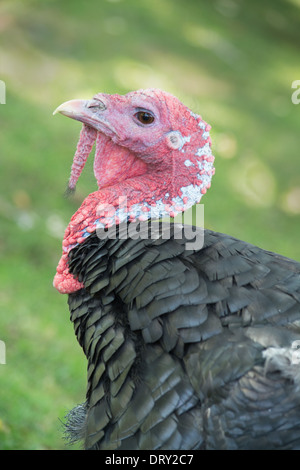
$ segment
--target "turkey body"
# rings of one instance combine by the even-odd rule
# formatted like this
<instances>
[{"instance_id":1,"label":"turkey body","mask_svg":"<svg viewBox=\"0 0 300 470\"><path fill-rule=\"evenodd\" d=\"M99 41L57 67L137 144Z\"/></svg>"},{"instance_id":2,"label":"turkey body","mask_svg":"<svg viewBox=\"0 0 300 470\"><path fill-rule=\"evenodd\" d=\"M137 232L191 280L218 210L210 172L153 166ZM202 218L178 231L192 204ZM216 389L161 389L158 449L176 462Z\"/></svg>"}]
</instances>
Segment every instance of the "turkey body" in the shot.
<instances>
[{"instance_id":1,"label":"turkey body","mask_svg":"<svg viewBox=\"0 0 300 470\"><path fill-rule=\"evenodd\" d=\"M54 285L60 293L68 294L70 312L76 335L88 361L86 402L70 412L66 426L72 440L82 439L85 449L164 449L175 450L210 449L300 449L300 326L300 264L225 235L205 230L203 244L192 244L185 230L178 236L176 224L167 234L159 223L153 232L152 221L173 218L198 204L209 188L215 171L208 123L173 96L161 90L147 89L130 92L125 95L98 93L90 100L71 100L59 106L55 111L83 123L71 170L68 189L73 190L95 142L94 169L98 190L88 195L71 219L63 239L63 252L54 277ZM147 223L143 236L123 236L136 223ZM115 236L108 236L109 228L115 228Z\"/></svg>"},{"instance_id":2,"label":"turkey body","mask_svg":"<svg viewBox=\"0 0 300 470\"><path fill-rule=\"evenodd\" d=\"M72 439L83 439L85 449L300 449L300 369L297 348L300 343L300 264L226 235L205 230L203 248L195 250L186 250L186 238L175 239L173 231L168 239L99 238L95 232L69 252L69 270L85 287L68 296L71 317L78 340L88 360L88 383L85 403L70 412L66 427Z\"/></svg>"}]
</instances>

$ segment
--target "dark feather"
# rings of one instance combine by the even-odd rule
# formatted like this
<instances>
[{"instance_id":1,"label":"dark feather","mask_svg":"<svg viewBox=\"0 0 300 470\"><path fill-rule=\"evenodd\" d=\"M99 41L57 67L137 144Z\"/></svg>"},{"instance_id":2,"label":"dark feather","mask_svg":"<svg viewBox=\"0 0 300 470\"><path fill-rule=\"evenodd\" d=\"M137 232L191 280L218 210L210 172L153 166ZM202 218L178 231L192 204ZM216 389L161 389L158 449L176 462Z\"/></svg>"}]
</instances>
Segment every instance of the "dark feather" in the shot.
<instances>
[{"instance_id":1,"label":"dark feather","mask_svg":"<svg viewBox=\"0 0 300 470\"><path fill-rule=\"evenodd\" d=\"M70 252L69 270L83 281L85 288L69 296L69 305L75 332L88 360L88 383L86 403L69 414L67 428L75 439L83 439L86 449L300 449L300 374L293 344L300 340L300 264L225 235L205 230L204 247L198 251L185 250L185 239L165 239L100 239L94 233Z\"/></svg>"}]
</instances>

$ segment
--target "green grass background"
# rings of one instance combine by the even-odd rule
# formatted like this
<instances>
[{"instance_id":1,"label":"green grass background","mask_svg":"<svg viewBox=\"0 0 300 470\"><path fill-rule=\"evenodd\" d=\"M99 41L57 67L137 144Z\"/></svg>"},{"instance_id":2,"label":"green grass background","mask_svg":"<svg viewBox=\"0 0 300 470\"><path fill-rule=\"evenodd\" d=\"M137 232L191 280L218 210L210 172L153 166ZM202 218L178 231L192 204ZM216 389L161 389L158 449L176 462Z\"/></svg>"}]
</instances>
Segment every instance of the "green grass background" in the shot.
<instances>
[{"instance_id":1,"label":"green grass background","mask_svg":"<svg viewBox=\"0 0 300 470\"><path fill-rule=\"evenodd\" d=\"M79 181L76 195L69 200L63 197L81 124L58 115L53 117L52 112L61 102L78 97L89 98L97 92L124 93L138 88L157 87L173 93L211 124L216 171L212 187L204 198L206 227L231 234L267 249L300 260L299 226L300 208L300 166L299 151L300 107L291 102L292 82L300 79L300 0L211 0L119 0L85 1L73 0L2 0L0 4L0 79L6 83L6 104L0 104L0 339L6 344L6 365L0 365L0 449L65 449L60 420L69 409L84 399L86 363L70 324L66 297L57 293L51 285L61 250L61 242L65 226L86 195L96 189L91 157Z\"/></svg>"}]
</instances>

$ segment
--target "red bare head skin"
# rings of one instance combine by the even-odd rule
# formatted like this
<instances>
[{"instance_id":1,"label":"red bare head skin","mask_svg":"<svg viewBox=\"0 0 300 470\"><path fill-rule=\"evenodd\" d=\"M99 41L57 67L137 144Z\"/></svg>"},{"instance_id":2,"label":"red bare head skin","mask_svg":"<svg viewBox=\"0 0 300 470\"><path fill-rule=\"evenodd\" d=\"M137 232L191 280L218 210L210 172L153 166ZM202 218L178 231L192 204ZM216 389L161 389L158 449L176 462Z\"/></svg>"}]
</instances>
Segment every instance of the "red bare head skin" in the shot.
<instances>
[{"instance_id":1,"label":"red bare head skin","mask_svg":"<svg viewBox=\"0 0 300 470\"><path fill-rule=\"evenodd\" d=\"M56 111L84 123L73 162L69 186L73 190L95 141L96 145L94 171L99 190L89 195L71 219L63 240L63 255L58 266L53 285L62 293L71 293L83 287L68 271L67 260L69 251L99 227L105 228L124 221L144 220L151 217L159 218L165 215L173 216L199 202L202 196L210 186L211 177L214 173L213 163L214 159L211 153L210 126L204 122L200 116L192 112L175 97L168 93L155 89L134 91L123 96L99 93L91 100L72 100L58 107ZM120 204L125 199L126 205Z\"/></svg>"}]
</instances>

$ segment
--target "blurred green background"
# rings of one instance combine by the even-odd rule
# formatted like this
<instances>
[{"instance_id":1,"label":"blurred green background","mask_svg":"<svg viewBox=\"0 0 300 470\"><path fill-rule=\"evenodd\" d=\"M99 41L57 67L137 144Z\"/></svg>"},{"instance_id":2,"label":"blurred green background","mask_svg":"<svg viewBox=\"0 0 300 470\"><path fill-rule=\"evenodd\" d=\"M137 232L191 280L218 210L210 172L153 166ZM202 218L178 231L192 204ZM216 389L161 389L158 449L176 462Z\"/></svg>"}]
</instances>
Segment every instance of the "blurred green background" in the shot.
<instances>
[{"instance_id":1,"label":"blurred green background","mask_svg":"<svg viewBox=\"0 0 300 470\"><path fill-rule=\"evenodd\" d=\"M53 117L51 112L63 101L75 98L89 98L97 92L124 93L138 88L159 87L172 93L211 124L216 171L212 187L204 198L206 227L231 234L267 249L300 260L299 226L300 214L300 163L299 154L300 105L292 104L292 83L300 78L300 0L240 0L109 0L98 1L60 0L2 0L0 4L0 79L6 83L6 104L0 104L0 247L1 255L0 278L0 339L6 343L6 365L0 365L0 449L65 449L60 420L69 409L85 399L86 363L69 321L67 297L57 293L51 285L61 250L61 242L66 225L86 195L96 189L91 157L78 184L76 195L69 200L63 197L81 125L60 115Z\"/></svg>"}]
</instances>

